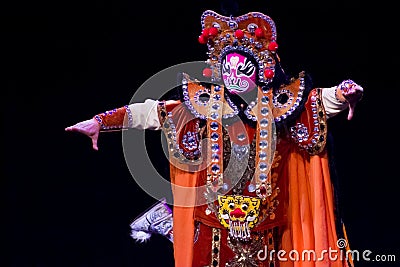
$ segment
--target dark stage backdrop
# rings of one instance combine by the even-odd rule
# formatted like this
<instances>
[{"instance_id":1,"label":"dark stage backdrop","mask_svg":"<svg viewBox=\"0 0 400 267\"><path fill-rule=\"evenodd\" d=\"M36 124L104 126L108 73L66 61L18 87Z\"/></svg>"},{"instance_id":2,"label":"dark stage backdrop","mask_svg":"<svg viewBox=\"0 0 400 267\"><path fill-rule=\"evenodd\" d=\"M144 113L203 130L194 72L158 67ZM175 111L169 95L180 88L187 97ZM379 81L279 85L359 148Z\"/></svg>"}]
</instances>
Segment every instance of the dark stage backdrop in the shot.
<instances>
[{"instance_id":1,"label":"dark stage backdrop","mask_svg":"<svg viewBox=\"0 0 400 267\"><path fill-rule=\"evenodd\" d=\"M2 4L1 14L2 42L2 142L1 215L3 248L0 252L0 267L94 267L173 266L172 244L163 237L153 236L147 244L136 244L130 236L129 224L137 216L156 201L139 187L132 178L124 158L121 133L115 132L100 135L98 151L92 150L90 140L82 135L64 132L64 128L101 112L128 104L136 89L155 73L175 64L206 59L206 47L196 42L201 30L200 14L208 8L221 12L218 1L203 0L181 2L169 1L73 1L30 1ZM329 125L335 144L334 155L341 186L342 208L352 249L370 250L375 254L397 255L397 263L360 262L357 266L399 266L398 193L397 129L398 85L396 78L395 56L397 52L394 41L396 16L389 15L394 9L379 2L370 8L361 0L319 2L303 1L239 1L240 13L259 11L271 16L277 25L279 52L283 67L294 76L303 69L312 75L315 87L333 86L345 79L351 78L365 87L364 99L357 107L353 121L347 121L345 112L332 119ZM164 172L164 160L154 162ZM148 133L153 138L159 138L158 133Z\"/></svg>"}]
</instances>

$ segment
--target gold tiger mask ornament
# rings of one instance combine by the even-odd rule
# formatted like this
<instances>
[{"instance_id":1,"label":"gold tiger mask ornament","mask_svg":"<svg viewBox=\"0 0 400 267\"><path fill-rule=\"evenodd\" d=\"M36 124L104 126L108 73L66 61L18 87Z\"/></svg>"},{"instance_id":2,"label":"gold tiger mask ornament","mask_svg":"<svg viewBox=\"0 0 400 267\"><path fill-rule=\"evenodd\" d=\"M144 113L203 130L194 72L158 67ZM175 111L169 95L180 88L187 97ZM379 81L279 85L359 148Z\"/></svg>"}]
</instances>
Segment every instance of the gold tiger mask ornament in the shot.
<instances>
[{"instance_id":1,"label":"gold tiger mask ornament","mask_svg":"<svg viewBox=\"0 0 400 267\"><path fill-rule=\"evenodd\" d=\"M237 238L243 240L248 240L250 237L250 230L256 225L259 220L260 204L261 200L259 198L249 197L237 195L234 196L230 195L219 195L218 198L219 207L218 214L218 218L220 222L224 227L228 229L231 237Z\"/></svg>"}]
</instances>

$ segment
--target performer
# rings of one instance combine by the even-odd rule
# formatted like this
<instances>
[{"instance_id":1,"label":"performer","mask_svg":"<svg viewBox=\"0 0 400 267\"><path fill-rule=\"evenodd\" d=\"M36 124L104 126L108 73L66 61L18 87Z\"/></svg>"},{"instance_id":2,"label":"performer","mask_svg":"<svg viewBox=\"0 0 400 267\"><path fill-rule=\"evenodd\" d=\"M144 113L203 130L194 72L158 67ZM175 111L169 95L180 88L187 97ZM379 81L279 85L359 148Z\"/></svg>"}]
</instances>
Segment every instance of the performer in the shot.
<instances>
[{"instance_id":1,"label":"performer","mask_svg":"<svg viewBox=\"0 0 400 267\"><path fill-rule=\"evenodd\" d=\"M202 31L198 41L208 47L207 67L203 72L210 82L201 82L185 73L181 74L180 100L147 100L142 103L135 103L96 115L92 118L66 128L66 130L79 132L91 137L94 150L98 150L97 141L101 130L131 128L163 130L170 145L170 176L174 201L173 212L169 211L166 205L157 204L135 221L133 234L135 238L145 240L154 232L164 234L173 242L176 267L197 266L348 266L353 264L351 259L339 253L333 255L326 252L347 248L338 246L337 241L341 238L346 241L344 226L337 212L336 193L329 168L327 120L348 109L348 120L352 119L356 104L362 98L363 87L348 79L337 85L323 88L313 87L310 76L304 72L295 77L288 77L282 68L278 54L277 34L274 22L269 16L258 12L252 12L239 16L224 16L208 9L201 16Z\"/></svg>"}]
</instances>

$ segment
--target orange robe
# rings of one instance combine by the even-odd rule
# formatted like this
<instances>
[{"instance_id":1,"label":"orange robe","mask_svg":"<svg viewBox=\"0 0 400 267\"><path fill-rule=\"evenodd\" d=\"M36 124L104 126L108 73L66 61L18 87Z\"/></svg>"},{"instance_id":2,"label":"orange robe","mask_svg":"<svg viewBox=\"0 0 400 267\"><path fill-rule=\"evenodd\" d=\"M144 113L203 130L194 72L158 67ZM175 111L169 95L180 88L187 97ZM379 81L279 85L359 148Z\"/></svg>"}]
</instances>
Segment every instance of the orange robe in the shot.
<instances>
[{"instance_id":1,"label":"orange robe","mask_svg":"<svg viewBox=\"0 0 400 267\"><path fill-rule=\"evenodd\" d=\"M277 209L278 222L253 229L266 234L274 234L270 230L275 228L274 241L274 248L284 251L286 254L275 255L274 266L289 267L316 267L325 266L340 267L349 266L349 261L340 252L337 243L339 237L336 224L334 190L330 175L327 152L326 148L322 148L318 153L312 154L303 149L284 133L279 133L279 141L276 148L277 154L281 157L279 165L275 170L278 174L282 200ZM195 207L198 192L187 188L193 188L204 182L206 178L206 170L201 170L180 168L177 164L170 164L170 173L174 202L185 205L175 205L173 211L174 255L176 267L224 266L235 254L227 244L228 231L221 226L215 216L205 214L206 205ZM178 108L174 114L177 129L183 129L192 125L197 119L183 108ZM220 228L219 245L218 250L219 260L213 264L213 254L212 245L214 228ZM310 112L307 108L299 118L307 123ZM200 222L200 233L195 242L195 222ZM270 266L268 261L259 260L257 266ZM247 127L249 136L253 136L250 132L254 133L254 129ZM252 195L252 193L244 192L243 194ZM179 121L186 122L179 125ZM265 239L266 245L269 239ZM166 108L172 110L171 106Z\"/></svg>"}]
</instances>

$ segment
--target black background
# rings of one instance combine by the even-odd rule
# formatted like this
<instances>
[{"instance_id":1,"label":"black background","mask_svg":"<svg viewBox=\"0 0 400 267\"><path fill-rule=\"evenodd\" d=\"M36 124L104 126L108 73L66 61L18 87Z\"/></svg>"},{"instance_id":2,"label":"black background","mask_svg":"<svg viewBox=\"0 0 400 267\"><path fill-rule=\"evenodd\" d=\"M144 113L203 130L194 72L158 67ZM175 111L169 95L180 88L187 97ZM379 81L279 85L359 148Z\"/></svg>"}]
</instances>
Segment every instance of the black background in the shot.
<instances>
[{"instance_id":1,"label":"black background","mask_svg":"<svg viewBox=\"0 0 400 267\"><path fill-rule=\"evenodd\" d=\"M138 87L155 73L175 64L206 59L206 48L196 41L201 29L200 14L208 8L220 12L219 1L80 1L16 1L3 5L1 10L3 83L1 92L2 110L3 173L2 178L2 234L3 248L0 252L0 267L48 267L173 266L172 244L163 237L153 236L147 244L136 244L129 235L129 222L156 201L140 189L131 177L125 161L120 132L103 134L99 138L99 151L92 150L90 140L82 135L64 132L64 128L106 110L127 104ZM312 75L315 87L329 87L351 78L365 88L364 98L357 107L354 119L347 122L345 112L332 119L329 126L334 138L336 163L344 202L342 208L352 249L370 250L375 254L397 255L397 263L359 262L356 266L400 266L399 239L397 168L397 128L398 84L396 80L395 17L393 8L380 1L369 8L362 0L315 2L307 1L239 1L241 12L260 11L272 17L277 27L280 58L286 71L295 75L303 69Z\"/></svg>"}]
</instances>

